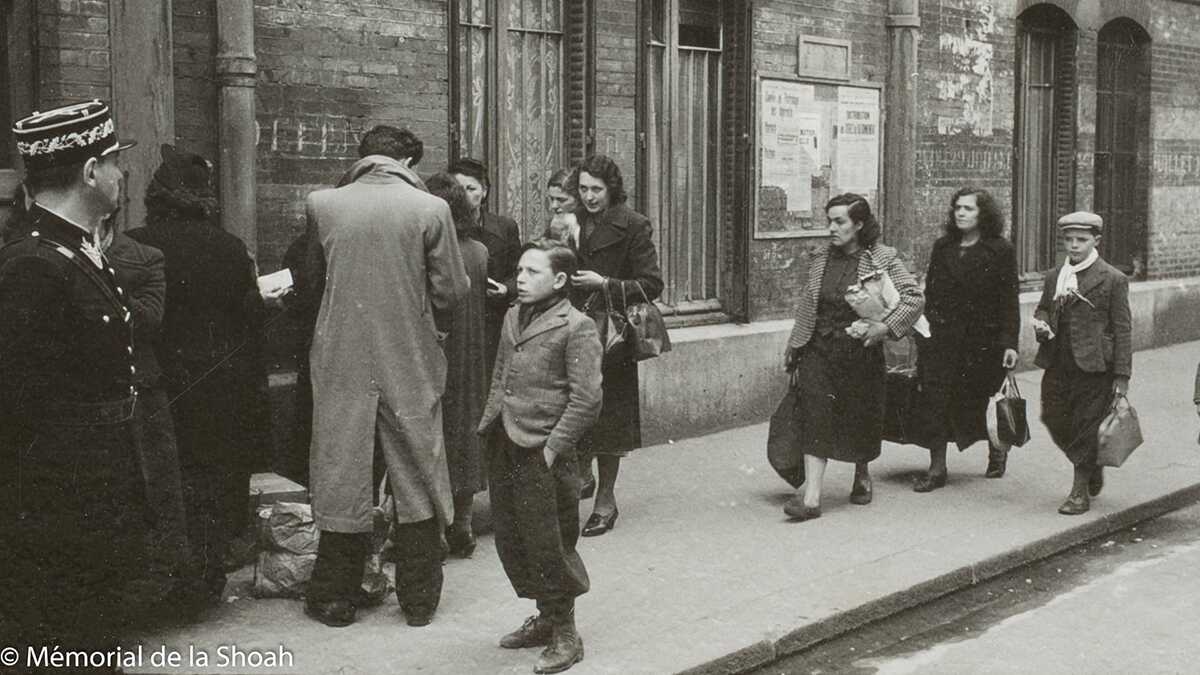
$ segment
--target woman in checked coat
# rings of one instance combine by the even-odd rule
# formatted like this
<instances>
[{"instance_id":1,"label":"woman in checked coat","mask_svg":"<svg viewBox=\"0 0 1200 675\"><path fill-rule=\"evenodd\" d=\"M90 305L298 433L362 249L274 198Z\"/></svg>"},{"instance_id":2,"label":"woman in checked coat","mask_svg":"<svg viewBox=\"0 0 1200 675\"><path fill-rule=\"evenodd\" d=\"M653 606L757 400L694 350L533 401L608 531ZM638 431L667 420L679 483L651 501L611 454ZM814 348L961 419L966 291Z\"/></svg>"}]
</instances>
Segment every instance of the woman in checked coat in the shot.
<instances>
[{"instance_id":1,"label":"woman in checked coat","mask_svg":"<svg viewBox=\"0 0 1200 675\"><path fill-rule=\"evenodd\" d=\"M873 492L867 464L881 453L886 370L881 342L906 336L922 313L922 293L893 248L878 243L881 229L864 197L849 192L832 198L826 206L831 242L814 253L784 357L785 369L798 371L802 443L806 482L785 506L784 513L799 521L820 517L820 501L824 472L829 459L854 463L856 468L849 501L860 506L871 503ZM888 274L900 296L899 302L882 321L864 320L866 327L844 297L848 288L881 272Z\"/></svg>"}]
</instances>

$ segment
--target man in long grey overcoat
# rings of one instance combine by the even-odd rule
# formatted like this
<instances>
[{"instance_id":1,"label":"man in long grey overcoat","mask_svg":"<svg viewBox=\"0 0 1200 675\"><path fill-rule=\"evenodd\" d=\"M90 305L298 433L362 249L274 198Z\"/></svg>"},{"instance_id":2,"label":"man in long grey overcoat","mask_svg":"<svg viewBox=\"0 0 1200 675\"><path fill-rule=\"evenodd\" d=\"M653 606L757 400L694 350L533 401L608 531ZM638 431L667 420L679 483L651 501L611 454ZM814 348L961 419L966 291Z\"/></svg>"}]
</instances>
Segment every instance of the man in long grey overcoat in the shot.
<instances>
[{"instance_id":1,"label":"man in long grey overcoat","mask_svg":"<svg viewBox=\"0 0 1200 675\"><path fill-rule=\"evenodd\" d=\"M421 159L421 143L407 131L381 125L366 133L359 148L360 157L336 188L311 192L306 203L310 247L298 293L321 297L310 357L314 410L310 465L313 514L321 532L317 561L308 590L306 612L326 625L343 626L353 622L373 525L375 466L384 465L396 507L396 544L401 557L396 566L397 597L410 625L427 625L437 606L442 584L440 532L454 515L443 440L440 401L445 386L446 362L439 341L455 304L466 295L469 287L447 203L429 194L411 166Z\"/></svg>"}]
</instances>

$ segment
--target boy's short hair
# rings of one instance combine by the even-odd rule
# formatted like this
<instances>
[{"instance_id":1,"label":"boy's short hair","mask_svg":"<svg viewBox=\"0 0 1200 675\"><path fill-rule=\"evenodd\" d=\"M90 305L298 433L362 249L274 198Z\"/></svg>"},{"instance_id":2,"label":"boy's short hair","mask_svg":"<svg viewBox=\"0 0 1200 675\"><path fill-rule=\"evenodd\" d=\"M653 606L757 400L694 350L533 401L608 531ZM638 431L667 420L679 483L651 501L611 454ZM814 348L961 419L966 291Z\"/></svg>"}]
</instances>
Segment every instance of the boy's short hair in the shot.
<instances>
[{"instance_id":1,"label":"boy's short hair","mask_svg":"<svg viewBox=\"0 0 1200 675\"><path fill-rule=\"evenodd\" d=\"M569 277L573 275L578 271L579 263L578 258L573 250L557 240L544 238L540 238L526 243L522 248L522 253L531 250L540 250L546 254L550 262L552 273L564 273Z\"/></svg>"}]
</instances>

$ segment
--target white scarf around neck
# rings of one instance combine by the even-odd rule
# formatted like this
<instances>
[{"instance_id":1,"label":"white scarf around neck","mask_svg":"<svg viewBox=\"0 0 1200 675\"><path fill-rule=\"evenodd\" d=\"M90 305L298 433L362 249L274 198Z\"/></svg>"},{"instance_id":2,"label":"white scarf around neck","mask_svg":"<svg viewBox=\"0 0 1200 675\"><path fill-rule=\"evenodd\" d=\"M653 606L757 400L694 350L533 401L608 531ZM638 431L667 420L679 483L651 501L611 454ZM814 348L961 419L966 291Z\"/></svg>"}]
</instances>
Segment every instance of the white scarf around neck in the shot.
<instances>
[{"instance_id":1,"label":"white scarf around neck","mask_svg":"<svg viewBox=\"0 0 1200 675\"><path fill-rule=\"evenodd\" d=\"M1078 291L1078 280L1077 275L1091 266L1100 258L1097 249L1093 249L1085 259L1076 265L1072 265L1069 256L1065 259L1058 275L1054 299L1059 300L1071 296Z\"/></svg>"}]
</instances>

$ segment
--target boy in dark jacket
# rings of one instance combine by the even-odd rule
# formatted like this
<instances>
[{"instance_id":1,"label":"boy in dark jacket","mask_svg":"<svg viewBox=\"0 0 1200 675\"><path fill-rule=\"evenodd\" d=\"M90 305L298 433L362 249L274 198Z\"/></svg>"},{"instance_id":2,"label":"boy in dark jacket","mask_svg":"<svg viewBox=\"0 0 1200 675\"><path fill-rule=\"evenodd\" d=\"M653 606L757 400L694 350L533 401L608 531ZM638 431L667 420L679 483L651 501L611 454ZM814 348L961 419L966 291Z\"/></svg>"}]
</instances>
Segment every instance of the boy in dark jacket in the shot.
<instances>
[{"instance_id":1,"label":"boy in dark jacket","mask_svg":"<svg viewBox=\"0 0 1200 675\"><path fill-rule=\"evenodd\" d=\"M1075 466L1072 490L1058 512L1066 515L1078 515L1090 510L1090 497L1098 496L1103 486L1102 468L1096 465L1099 426L1115 396L1126 393L1131 372L1131 320L1127 277L1100 258L1096 249L1104 226L1100 216L1083 211L1063 216L1058 223L1068 251L1067 261L1047 275L1042 296L1034 315L1033 326L1040 345L1035 363L1046 370L1042 385L1042 418L1054 441Z\"/></svg>"},{"instance_id":2,"label":"boy in dark jacket","mask_svg":"<svg viewBox=\"0 0 1200 675\"><path fill-rule=\"evenodd\" d=\"M537 673L562 672L583 659L583 644L574 624L574 598L589 590L588 574L575 548L579 536L578 511L580 480L577 471L576 444L597 419L601 405L601 346L593 320L570 305L567 281L577 268L575 253L556 241L527 244L519 262L516 282L518 303L505 315L490 393L478 430L488 436L488 474L497 549L506 573L519 597L535 599L540 612L499 642L506 649L546 646L534 668Z\"/></svg>"}]
</instances>

